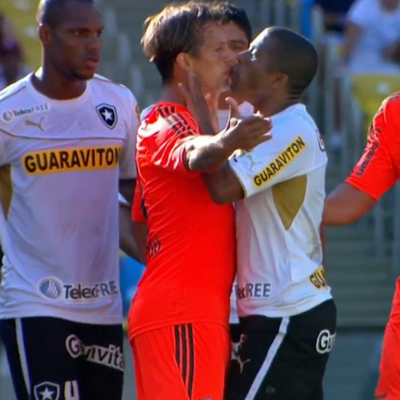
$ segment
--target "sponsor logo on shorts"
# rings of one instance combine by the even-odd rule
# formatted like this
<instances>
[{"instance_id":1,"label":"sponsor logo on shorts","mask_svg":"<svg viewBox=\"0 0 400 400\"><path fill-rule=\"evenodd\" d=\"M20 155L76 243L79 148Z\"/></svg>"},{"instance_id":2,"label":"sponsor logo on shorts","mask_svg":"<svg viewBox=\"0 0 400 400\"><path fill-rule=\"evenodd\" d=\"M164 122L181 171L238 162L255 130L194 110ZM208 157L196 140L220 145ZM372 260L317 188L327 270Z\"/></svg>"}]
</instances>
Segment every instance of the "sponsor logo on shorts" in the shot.
<instances>
[{"instance_id":1,"label":"sponsor logo on shorts","mask_svg":"<svg viewBox=\"0 0 400 400\"><path fill-rule=\"evenodd\" d=\"M33 392L35 400L59 400L60 398L60 385L52 382L46 381L41 383L34 386L33 388Z\"/></svg>"},{"instance_id":2,"label":"sponsor logo on shorts","mask_svg":"<svg viewBox=\"0 0 400 400\"><path fill-rule=\"evenodd\" d=\"M1 117L4 122L9 123L16 118L25 116L37 113L47 112L50 111L50 105L47 103L44 103L36 105L26 108L22 108L14 110L7 110L3 111Z\"/></svg>"},{"instance_id":3,"label":"sponsor logo on shorts","mask_svg":"<svg viewBox=\"0 0 400 400\"><path fill-rule=\"evenodd\" d=\"M96 283L92 285L85 285L82 283L73 284L65 283L55 277L45 277L38 282L37 287L38 291L44 298L52 300L75 301L85 301L96 300L102 298L114 297L120 295L119 284L113 280Z\"/></svg>"},{"instance_id":4,"label":"sponsor logo on shorts","mask_svg":"<svg viewBox=\"0 0 400 400\"><path fill-rule=\"evenodd\" d=\"M124 355L121 349L121 347L113 345L106 347L95 345L86 345L75 335L71 335L67 337L65 344L66 349L72 358L84 357L87 361L122 371L124 371L125 366Z\"/></svg>"},{"instance_id":5,"label":"sponsor logo on shorts","mask_svg":"<svg viewBox=\"0 0 400 400\"><path fill-rule=\"evenodd\" d=\"M100 170L107 169L115 169L118 165L121 150L121 146L110 146L108 147L94 147L67 149L55 149L28 153L23 156L22 162L25 172L29 175L33 176L41 174L47 174L71 171Z\"/></svg>"},{"instance_id":6,"label":"sponsor logo on shorts","mask_svg":"<svg viewBox=\"0 0 400 400\"><path fill-rule=\"evenodd\" d=\"M293 162L304 150L307 146L302 137L298 136L293 142L268 165L258 174L253 177L253 183L256 188L260 188L267 184L270 180L276 176L283 170Z\"/></svg>"},{"instance_id":7,"label":"sponsor logo on shorts","mask_svg":"<svg viewBox=\"0 0 400 400\"><path fill-rule=\"evenodd\" d=\"M241 333L239 341L234 348L235 358L239 365L239 369L240 373L243 373L244 366L252 360L248 358L243 359L241 355L242 346L247 339L247 336Z\"/></svg>"},{"instance_id":8,"label":"sponsor logo on shorts","mask_svg":"<svg viewBox=\"0 0 400 400\"><path fill-rule=\"evenodd\" d=\"M329 330L325 329L319 333L319 334L316 340L316 351L320 354L322 354L329 353L332 349L333 348L336 336L336 332L332 334Z\"/></svg>"}]
</instances>

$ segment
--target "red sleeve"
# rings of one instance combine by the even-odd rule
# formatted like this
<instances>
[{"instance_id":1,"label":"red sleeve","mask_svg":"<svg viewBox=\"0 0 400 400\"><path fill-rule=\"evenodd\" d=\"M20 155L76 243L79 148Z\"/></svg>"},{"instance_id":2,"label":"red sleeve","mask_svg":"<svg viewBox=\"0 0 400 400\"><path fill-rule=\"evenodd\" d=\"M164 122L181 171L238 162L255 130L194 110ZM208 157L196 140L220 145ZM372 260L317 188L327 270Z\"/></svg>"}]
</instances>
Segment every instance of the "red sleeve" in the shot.
<instances>
[{"instance_id":1,"label":"red sleeve","mask_svg":"<svg viewBox=\"0 0 400 400\"><path fill-rule=\"evenodd\" d=\"M391 97L384 101L380 109L374 118L371 125L366 147L362 156L349 177L347 178L346 183L350 184L359 190L377 200L396 183L397 177L397 169L394 161L393 152L394 148L398 148L397 142L398 138L398 131L396 119L400 117L395 113L399 114L399 99Z\"/></svg>"},{"instance_id":2,"label":"red sleeve","mask_svg":"<svg viewBox=\"0 0 400 400\"><path fill-rule=\"evenodd\" d=\"M199 129L197 124L191 115L187 112L181 112L172 114L162 119L167 125L157 133L154 145L151 155L151 160L152 164L172 172L177 172L189 176L198 176L199 172L194 172L187 169L186 158L186 143L191 140L196 136L200 135Z\"/></svg>"},{"instance_id":3,"label":"red sleeve","mask_svg":"<svg viewBox=\"0 0 400 400\"><path fill-rule=\"evenodd\" d=\"M142 192L140 183L137 180L133 202L132 211L132 221L142 223L146 223L147 221L147 212L145 208L144 201L142 196Z\"/></svg>"}]
</instances>

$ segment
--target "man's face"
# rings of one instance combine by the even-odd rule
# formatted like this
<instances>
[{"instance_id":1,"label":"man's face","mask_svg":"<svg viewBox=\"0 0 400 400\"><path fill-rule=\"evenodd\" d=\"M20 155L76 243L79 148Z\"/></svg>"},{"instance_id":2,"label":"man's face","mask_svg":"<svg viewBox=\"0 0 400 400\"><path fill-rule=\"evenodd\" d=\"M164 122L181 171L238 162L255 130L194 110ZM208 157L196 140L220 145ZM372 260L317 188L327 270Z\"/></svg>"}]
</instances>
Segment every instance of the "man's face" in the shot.
<instances>
[{"instance_id":1,"label":"man's face","mask_svg":"<svg viewBox=\"0 0 400 400\"><path fill-rule=\"evenodd\" d=\"M192 57L190 61L191 68L198 78L205 92L221 92L229 86L230 82L230 68L237 62L236 57L236 53L230 49L227 35L222 25L215 23L210 23L205 25L202 31L203 41L196 56Z\"/></svg>"},{"instance_id":2,"label":"man's face","mask_svg":"<svg viewBox=\"0 0 400 400\"><path fill-rule=\"evenodd\" d=\"M242 96L248 101L259 95L267 96L270 91L275 77L275 74L267 72L269 65L272 65L272 60L270 60L268 55L269 53L268 49L272 44L268 42L268 37L257 37L250 45L249 49L241 53L238 57L238 63L232 68L231 77L231 89L233 93Z\"/></svg>"},{"instance_id":3,"label":"man's face","mask_svg":"<svg viewBox=\"0 0 400 400\"><path fill-rule=\"evenodd\" d=\"M223 27L228 39L228 45L231 50L237 55L247 50L249 46L249 42L245 33L239 26L232 22L223 25Z\"/></svg>"},{"instance_id":4,"label":"man's face","mask_svg":"<svg viewBox=\"0 0 400 400\"><path fill-rule=\"evenodd\" d=\"M55 67L64 74L69 77L81 80L87 80L92 78L99 64L101 47L101 34L103 30L103 22L100 14L93 4L70 2L64 5L65 11L63 19L60 24L50 30L49 39L45 44L45 48L53 62Z\"/></svg>"}]
</instances>

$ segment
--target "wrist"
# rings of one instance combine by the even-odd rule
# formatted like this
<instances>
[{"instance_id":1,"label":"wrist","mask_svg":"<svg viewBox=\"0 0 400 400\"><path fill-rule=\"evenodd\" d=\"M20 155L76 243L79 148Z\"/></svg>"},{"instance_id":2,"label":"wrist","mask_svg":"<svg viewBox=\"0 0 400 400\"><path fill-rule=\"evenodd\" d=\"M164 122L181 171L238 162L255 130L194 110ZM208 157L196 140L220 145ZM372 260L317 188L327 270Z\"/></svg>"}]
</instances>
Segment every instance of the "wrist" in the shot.
<instances>
[{"instance_id":1,"label":"wrist","mask_svg":"<svg viewBox=\"0 0 400 400\"><path fill-rule=\"evenodd\" d=\"M224 132L219 132L215 137L215 142L216 144L221 150L223 152L226 154L227 158L231 156L237 149L237 146L228 135L224 134Z\"/></svg>"}]
</instances>

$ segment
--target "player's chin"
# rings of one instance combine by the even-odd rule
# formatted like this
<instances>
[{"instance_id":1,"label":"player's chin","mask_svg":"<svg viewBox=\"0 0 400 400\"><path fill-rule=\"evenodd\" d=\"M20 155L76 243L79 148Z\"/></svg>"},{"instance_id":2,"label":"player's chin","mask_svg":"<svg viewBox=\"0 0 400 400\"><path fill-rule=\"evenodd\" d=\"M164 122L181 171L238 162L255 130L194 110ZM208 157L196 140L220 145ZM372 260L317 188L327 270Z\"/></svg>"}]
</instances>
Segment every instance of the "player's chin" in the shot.
<instances>
[{"instance_id":1,"label":"player's chin","mask_svg":"<svg viewBox=\"0 0 400 400\"><path fill-rule=\"evenodd\" d=\"M75 72L75 76L76 75L78 79L83 80L89 80L93 78L96 73L96 68L90 68L84 67L86 68L82 68Z\"/></svg>"}]
</instances>

